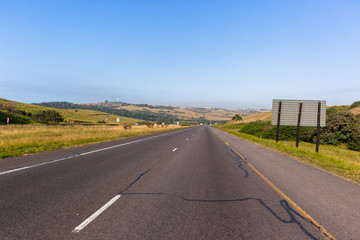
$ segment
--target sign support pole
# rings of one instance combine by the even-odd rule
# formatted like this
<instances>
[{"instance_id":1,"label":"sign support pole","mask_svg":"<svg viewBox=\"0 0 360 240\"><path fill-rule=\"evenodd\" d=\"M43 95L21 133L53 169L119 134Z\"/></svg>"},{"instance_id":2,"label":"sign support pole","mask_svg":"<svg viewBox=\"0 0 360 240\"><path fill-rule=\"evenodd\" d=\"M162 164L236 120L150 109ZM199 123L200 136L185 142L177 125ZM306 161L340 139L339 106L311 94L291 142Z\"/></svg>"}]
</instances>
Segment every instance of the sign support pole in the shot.
<instances>
[{"instance_id":1,"label":"sign support pole","mask_svg":"<svg viewBox=\"0 0 360 240\"><path fill-rule=\"evenodd\" d=\"M299 139L300 125L301 119L302 107L303 103L300 103L299 106L298 120L297 125L297 129L296 144L297 149L299 145Z\"/></svg>"},{"instance_id":2,"label":"sign support pole","mask_svg":"<svg viewBox=\"0 0 360 240\"><path fill-rule=\"evenodd\" d=\"M276 141L277 143L279 138L279 133L280 123L281 113L282 101L280 101L279 104L278 115L277 126Z\"/></svg>"},{"instance_id":3,"label":"sign support pole","mask_svg":"<svg viewBox=\"0 0 360 240\"><path fill-rule=\"evenodd\" d=\"M317 154L319 152L319 148L320 134L320 125L321 109L321 103L319 100L318 104L318 108L317 121L317 131L316 146L316 150Z\"/></svg>"}]
</instances>

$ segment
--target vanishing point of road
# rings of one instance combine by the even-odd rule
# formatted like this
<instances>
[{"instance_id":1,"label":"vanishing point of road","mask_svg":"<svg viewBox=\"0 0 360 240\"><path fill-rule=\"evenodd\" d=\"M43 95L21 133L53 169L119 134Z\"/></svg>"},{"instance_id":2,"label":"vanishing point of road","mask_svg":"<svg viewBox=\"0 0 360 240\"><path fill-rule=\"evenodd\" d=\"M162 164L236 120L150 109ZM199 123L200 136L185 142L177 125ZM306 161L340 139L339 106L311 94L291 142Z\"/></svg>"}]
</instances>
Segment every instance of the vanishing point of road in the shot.
<instances>
[{"instance_id":1,"label":"vanishing point of road","mask_svg":"<svg viewBox=\"0 0 360 240\"><path fill-rule=\"evenodd\" d=\"M201 126L169 132L130 138L20 157L4 159L0 160L0 239L360 239L360 185L343 179L208 126Z\"/></svg>"}]
</instances>

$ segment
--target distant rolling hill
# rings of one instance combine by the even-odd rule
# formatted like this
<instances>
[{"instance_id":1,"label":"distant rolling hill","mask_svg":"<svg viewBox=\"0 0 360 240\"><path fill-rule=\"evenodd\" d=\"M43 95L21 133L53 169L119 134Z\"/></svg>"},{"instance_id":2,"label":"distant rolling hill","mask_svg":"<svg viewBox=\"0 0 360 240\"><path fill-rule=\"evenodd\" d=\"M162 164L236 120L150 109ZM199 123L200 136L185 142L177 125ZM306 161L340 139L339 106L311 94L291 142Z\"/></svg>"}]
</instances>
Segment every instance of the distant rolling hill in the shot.
<instances>
[{"instance_id":1,"label":"distant rolling hill","mask_svg":"<svg viewBox=\"0 0 360 240\"><path fill-rule=\"evenodd\" d=\"M115 109L124 109L130 111L134 111L147 112L147 111L155 113L164 113L168 115L171 115L181 120L187 120L202 119L212 121L228 121L236 114L238 113L247 114L243 111L235 111L220 109L216 109L194 108L183 108L177 107L167 108L163 108L160 106L156 108L145 107L141 107L134 105L129 105L125 106L120 106Z\"/></svg>"},{"instance_id":2,"label":"distant rolling hill","mask_svg":"<svg viewBox=\"0 0 360 240\"><path fill-rule=\"evenodd\" d=\"M121 102L110 102L88 103L77 104L66 102L47 102L43 103L39 103L39 105L57 108L68 109L89 109L101 111L128 117L138 118L139 119L153 121L168 121L172 122L176 121L195 122L228 122L235 114L239 114L243 116L253 113L260 112L256 110L229 110L217 108L206 108L184 107L162 106L143 104L132 104Z\"/></svg>"},{"instance_id":3,"label":"distant rolling hill","mask_svg":"<svg viewBox=\"0 0 360 240\"><path fill-rule=\"evenodd\" d=\"M55 110L61 114L64 119L64 123L75 123L94 124L105 121L106 123L113 124L117 123L117 117L120 123L134 123L142 120L119 116L103 112L83 109L58 109L52 108L36 105L23 103L4 99L0 99L0 124L6 124L6 118L9 117L10 119L10 123L28 124L37 123L30 117L42 110Z\"/></svg>"}]
</instances>

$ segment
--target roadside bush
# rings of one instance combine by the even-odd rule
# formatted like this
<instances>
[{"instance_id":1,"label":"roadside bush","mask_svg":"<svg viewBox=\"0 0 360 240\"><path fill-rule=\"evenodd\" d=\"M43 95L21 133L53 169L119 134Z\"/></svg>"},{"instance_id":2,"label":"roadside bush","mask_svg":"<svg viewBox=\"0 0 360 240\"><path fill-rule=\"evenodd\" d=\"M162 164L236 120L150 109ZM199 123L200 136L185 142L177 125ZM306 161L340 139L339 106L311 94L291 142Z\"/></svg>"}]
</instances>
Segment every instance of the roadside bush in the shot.
<instances>
[{"instance_id":1,"label":"roadside bush","mask_svg":"<svg viewBox=\"0 0 360 240\"><path fill-rule=\"evenodd\" d=\"M53 123L59 123L63 121L64 120L60 113L54 110L43 110L32 116L32 118L36 121L40 123L46 124Z\"/></svg>"},{"instance_id":2,"label":"roadside bush","mask_svg":"<svg viewBox=\"0 0 360 240\"><path fill-rule=\"evenodd\" d=\"M284 140L289 141L293 140L294 142L296 139L297 131L297 127L295 126L280 126L279 133L279 140ZM299 136L299 140L303 141L310 142L312 138L313 129L315 129L312 127L300 127ZM276 139L277 126L273 126L272 127L262 133L262 137L266 139Z\"/></svg>"},{"instance_id":3,"label":"roadside bush","mask_svg":"<svg viewBox=\"0 0 360 240\"><path fill-rule=\"evenodd\" d=\"M357 136L360 126L359 121L359 117L352 113L348 111L340 111L336 112L333 112L327 115L326 123L326 127L320 129L320 143L330 144L335 145L342 143L356 142L360 141L356 136ZM313 138L317 137L316 136L316 129L314 129Z\"/></svg>"},{"instance_id":4,"label":"roadside bush","mask_svg":"<svg viewBox=\"0 0 360 240\"><path fill-rule=\"evenodd\" d=\"M247 123L243 124L240 130L240 132L252 135L258 136L262 135L264 130L269 128L270 127L271 127L270 121L263 121L259 120L259 121Z\"/></svg>"},{"instance_id":5,"label":"roadside bush","mask_svg":"<svg viewBox=\"0 0 360 240\"><path fill-rule=\"evenodd\" d=\"M349 142L347 145L347 148L351 150L360 151L360 142L358 141L351 141L353 142Z\"/></svg>"},{"instance_id":6,"label":"roadside bush","mask_svg":"<svg viewBox=\"0 0 360 240\"><path fill-rule=\"evenodd\" d=\"M360 151L360 120L354 127L352 131L351 139L350 139L348 144L347 145L348 149L354 150L356 151Z\"/></svg>"}]
</instances>

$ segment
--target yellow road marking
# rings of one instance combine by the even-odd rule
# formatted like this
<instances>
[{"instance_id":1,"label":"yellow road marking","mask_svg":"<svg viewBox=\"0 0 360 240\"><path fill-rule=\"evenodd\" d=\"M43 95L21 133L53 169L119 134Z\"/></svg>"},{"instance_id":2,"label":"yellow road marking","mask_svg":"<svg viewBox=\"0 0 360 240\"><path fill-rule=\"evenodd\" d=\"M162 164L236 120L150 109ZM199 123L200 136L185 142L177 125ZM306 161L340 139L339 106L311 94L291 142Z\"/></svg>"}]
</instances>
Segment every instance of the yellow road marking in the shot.
<instances>
[{"instance_id":1,"label":"yellow road marking","mask_svg":"<svg viewBox=\"0 0 360 240\"><path fill-rule=\"evenodd\" d=\"M223 139L224 138L218 137L227 145L238 155L245 161L247 162L247 164L274 190L285 200L302 216L309 222L311 223L313 227L319 231L325 238L331 240L335 240L335 237L331 235L328 231L317 222L299 206L293 201L284 193L269 180L261 173L239 153L228 143Z\"/></svg>"}]
</instances>

